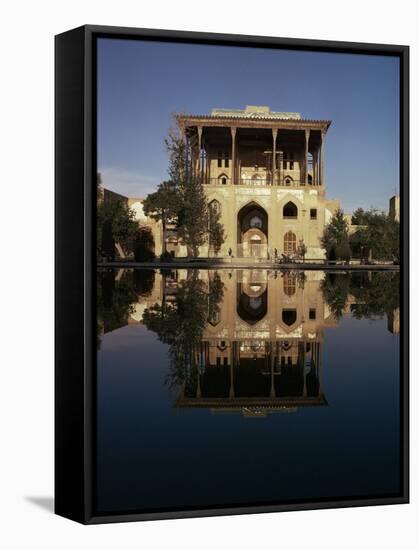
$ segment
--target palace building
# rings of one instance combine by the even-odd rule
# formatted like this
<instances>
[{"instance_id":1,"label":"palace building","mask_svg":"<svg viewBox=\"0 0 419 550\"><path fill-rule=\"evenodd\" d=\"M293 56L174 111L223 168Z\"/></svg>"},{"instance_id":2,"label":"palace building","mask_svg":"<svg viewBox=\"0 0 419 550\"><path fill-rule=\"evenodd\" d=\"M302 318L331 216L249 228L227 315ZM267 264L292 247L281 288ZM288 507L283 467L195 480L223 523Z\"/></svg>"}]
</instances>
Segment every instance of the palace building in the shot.
<instances>
[{"instance_id":1,"label":"palace building","mask_svg":"<svg viewBox=\"0 0 419 550\"><path fill-rule=\"evenodd\" d=\"M339 201L326 199L325 172L325 138L331 121L303 119L299 113L271 111L268 106L248 106L243 110L213 109L211 115L178 115L176 119L180 130L191 146L195 172L205 189L209 207L220 211L220 222L224 225L225 240L217 257L268 259L297 256L299 245L304 244L307 260L324 260L325 254L320 241L325 226L340 206ZM187 250L178 237L174 228L169 227L163 237L161 225L145 217L142 208L142 200L132 198L128 201L141 225L149 225L154 237L156 257L162 253L165 238L167 251L174 257L187 257ZM199 253L200 257L207 257L212 254L209 244L201 247Z\"/></svg>"},{"instance_id":2,"label":"palace building","mask_svg":"<svg viewBox=\"0 0 419 550\"><path fill-rule=\"evenodd\" d=\"M339 207L339 202L327 200L325 194L325 136L332 121L303 119L299 113L275 112L266 106L247 106L244 110L214 109L210 115L179 115L176 120L182 132L190 141L194 148L196 172L205 188L209 206L219 210L226 237L219 256L228 256L230 250L234 257L250 257L265 258L283 255L292 256L296 254L300 243L306 245L306 259L324 259L325 255L320 242L324 227ZM208 255L208 247L202 247L202 255ZM185 255L184 251L175 249L175 255Z\"/></svg>"}]
</instances>

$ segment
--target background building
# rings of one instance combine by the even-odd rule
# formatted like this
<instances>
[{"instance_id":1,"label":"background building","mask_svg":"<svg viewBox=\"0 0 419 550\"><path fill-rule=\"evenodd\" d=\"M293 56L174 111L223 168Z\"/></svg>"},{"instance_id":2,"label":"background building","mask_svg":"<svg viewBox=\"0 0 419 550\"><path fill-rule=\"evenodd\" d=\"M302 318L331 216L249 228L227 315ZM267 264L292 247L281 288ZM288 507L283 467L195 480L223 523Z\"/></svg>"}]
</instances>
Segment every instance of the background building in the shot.
<instances>
[{"instance_id":1,"label":"background building","mask_svg":"<svg viewBox=\"0 0 419 550\"><path fill-rule=\"evenodd\" d=\"M399 222L400 222L400 197L398 194L390 198L389 205L389 215L395 220Z\"/></svg>"}]
</instances>

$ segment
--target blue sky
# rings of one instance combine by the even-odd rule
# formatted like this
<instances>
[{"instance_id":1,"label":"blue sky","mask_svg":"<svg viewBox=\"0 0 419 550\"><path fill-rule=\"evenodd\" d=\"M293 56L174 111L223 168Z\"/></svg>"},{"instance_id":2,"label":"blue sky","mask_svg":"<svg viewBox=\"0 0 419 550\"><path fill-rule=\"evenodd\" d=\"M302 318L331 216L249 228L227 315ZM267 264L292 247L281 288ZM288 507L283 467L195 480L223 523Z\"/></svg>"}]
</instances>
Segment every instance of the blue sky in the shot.
<instances>
[{"instance_id":1,"label":"blue sky","mask_svg":"<svg viewBox=\"0 0 419 550\"><path fill-rule=\"evenodd\" d=\"M271 110L300 112L304 118L333 120L326 137L325 159L327 196L341 200L344 210L349 213L357 207L388 209L388 200L399 187L399 59L392 57L308 52L109 39L98 39L98 171L102 173L103 186L131 197L144 197L167 177L167 158L163 141L172 122L172 113L209 114L212 108L243 108L247 105L269 105Z\"/></svg>"}]
</instances>

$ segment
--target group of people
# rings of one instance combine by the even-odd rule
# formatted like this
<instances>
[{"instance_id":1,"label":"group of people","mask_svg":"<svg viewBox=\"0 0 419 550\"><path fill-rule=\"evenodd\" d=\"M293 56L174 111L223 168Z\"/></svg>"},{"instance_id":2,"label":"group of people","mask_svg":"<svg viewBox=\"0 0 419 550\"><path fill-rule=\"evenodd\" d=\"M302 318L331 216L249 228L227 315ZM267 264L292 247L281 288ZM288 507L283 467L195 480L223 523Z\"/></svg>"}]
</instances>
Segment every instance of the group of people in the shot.
<instances>
[{"instance_id":1,"label":"group of people","mask_svg":"<svg viewBox=\"0 0 419 550\"><path fill-rule=\"evenodd\" d=\"M268 250L267 257L268 261L269 259L273 259L275 263L290 263L292 260L292 258L282 253L280 258L279 259L278 249L274 247L272 258L270 253ZM232 248L230 247L228 250L228 254L230 259L233 259L234 257Z\"/></svg>"}]
</instances>

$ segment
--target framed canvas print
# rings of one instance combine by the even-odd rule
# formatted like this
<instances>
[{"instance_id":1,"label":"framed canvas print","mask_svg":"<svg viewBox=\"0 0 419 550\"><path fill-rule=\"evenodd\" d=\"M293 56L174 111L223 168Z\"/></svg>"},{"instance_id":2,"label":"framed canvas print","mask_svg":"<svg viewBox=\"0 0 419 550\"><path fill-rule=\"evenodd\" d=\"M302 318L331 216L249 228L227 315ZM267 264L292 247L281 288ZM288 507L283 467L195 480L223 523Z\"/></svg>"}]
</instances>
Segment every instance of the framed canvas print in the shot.
<instances>
[{"instance_id":1,"label":"framed canvas print","mask_svg":"<svg viewBox=\"0 0 419 550\"><path fill-rule=\"evenodd\" d=\"M56 513L83 523L94 523L353 506L408 503L408 47L106 27L85 26L56 36Z\"/></svg>"}]
</instances>

